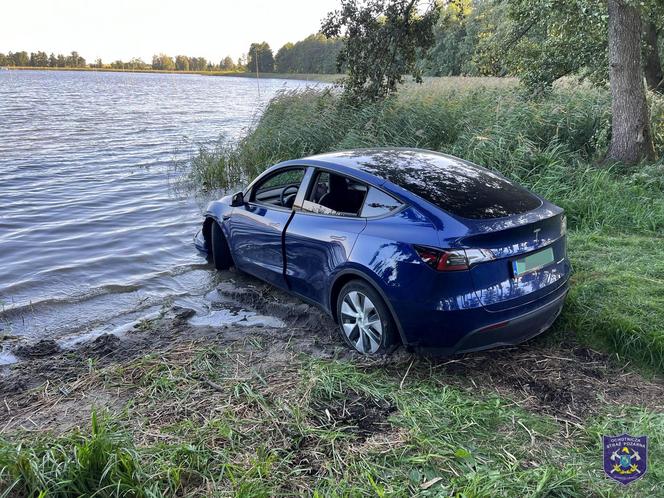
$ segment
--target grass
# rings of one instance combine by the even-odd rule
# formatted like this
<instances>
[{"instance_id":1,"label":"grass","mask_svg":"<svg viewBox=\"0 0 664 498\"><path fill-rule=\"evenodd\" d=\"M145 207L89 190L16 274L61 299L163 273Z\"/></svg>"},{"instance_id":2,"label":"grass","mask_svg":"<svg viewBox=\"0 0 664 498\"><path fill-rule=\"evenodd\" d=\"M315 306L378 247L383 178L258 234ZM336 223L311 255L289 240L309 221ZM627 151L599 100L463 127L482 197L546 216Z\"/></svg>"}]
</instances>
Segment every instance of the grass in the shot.
<instances>
[{"instance_id":1,"label":"grass","mask_svg":"<svg viewBox=\"0 0 664 498\"><path fill-rule=\"evenodd\" d=\"M536 100L523 95L513 80L470 78L443 78L430 80L422 86L407 85L397 97L377 104L350 105L331 90L312 90L282 93L271 102L254 128L237 145L220 142L216 148L203 150L192 160L191 181L202 189L223 189L240 184L278 161L332 150L377 146L413 146L450 153L500 171L566 209L570 230L569 252L577 272L565 317L581 338L591 345L615 352L648 368L664 371L664 307L662 303L662 249L664 240L664 162L632 168L602 164L610 139L610 98L606 90L585 86L560 85L551 94ZM664 154L664 99L651 95L653 129L657 151Z\"/></svg>"},{"instance_id":2,"label":"grass","mask_svg":"<svg viewBox=\"0 0 664 498\"><path fill-rule=\"evenodd\" d=\"M571 290L563 317L566 328L577 331L578 336L588 343L605 350L612 351L640 366L654 367L660 373L664 368L662 361L664 357L664 238L651 236L603 234L598 232L573 231L569 241L571 258L574 270Z\"/></svg>"},{"instance_id":3,"label":"grass","mask_svg":"<svg viewBox=\"0 0 664 498\"><path fill-rule=\"evenodd\" d=\"M131 402L112 416L93 413L90 427L59 435L18 435L18 441L0 443L0 485L4 485L5 496L239 496L454 496L465 497L528 496L569 497L656 496L663 491L664 469L652 463L646 476L625 490L602 476L599 435L624 431L651 436L651 462L663 459L664 419L662 413L644 408L625 408L615 411L607 404L581 423L563 422L556 416L525 409L524 399L496 395L489 386L474 387L467 381L474 376L445 371L446 365L422 359L389 364L315 359L301 355L288 355L282 363L265 368L247 352L248 344L230 350L191 344L88 375L87 388L131 393ZM253 344L254 353L259 354L262 346Z\"/></svg>"}]
</instances>

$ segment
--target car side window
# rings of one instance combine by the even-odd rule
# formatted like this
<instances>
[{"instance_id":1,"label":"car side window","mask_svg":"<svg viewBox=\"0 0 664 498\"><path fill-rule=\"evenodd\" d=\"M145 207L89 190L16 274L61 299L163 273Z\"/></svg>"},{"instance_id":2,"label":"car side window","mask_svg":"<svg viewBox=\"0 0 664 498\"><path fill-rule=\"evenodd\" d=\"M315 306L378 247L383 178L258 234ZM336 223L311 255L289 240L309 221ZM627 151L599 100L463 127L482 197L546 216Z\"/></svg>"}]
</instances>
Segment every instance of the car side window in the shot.
<instances>
[{"instance_id":1,"label":"car side window","mask_svg":"<svg viewBox=\"0 0 664 498\"><path fill-rule=\"evenodd\" d=\"M325 171L319 171L316 176L308 195L303 204L303 210L314 213L343 216L358 216L363 205L368 189L367 185L342 175Z\"/></svg>"},{"instance_id":2,"label":"car side window","mask_svg":"<svg viewBox=\"0 0 664 498\"><path fill-rule=\"evenodd\" d=\"M360 215L362 217L373 217L385 215L397 209L403 204L384 192L376 188L370 187L361 210Z\"/></svg>"},{"instance_id":3,"label":"car side window","mask_svg":"<svg viewBox=\"0 0 664 498\"><path fill-rule=\"evenodd\" d=\"M305 168L290 168L290 169L279 171L265 178L253 187L250 200L254 202L289 208L292 207L304 176Z\"/></svg>"}]
</instances>

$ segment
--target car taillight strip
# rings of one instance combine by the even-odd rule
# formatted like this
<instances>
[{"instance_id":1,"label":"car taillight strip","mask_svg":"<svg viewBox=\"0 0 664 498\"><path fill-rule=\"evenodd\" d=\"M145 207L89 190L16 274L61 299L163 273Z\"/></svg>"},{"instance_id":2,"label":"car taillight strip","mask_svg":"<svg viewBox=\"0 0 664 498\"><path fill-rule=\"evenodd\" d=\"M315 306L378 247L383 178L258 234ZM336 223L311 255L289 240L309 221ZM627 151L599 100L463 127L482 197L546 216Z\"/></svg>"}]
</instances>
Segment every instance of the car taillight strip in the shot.
<instances>
[{"instance_id":1,"label":"car taillight strip","mask_svg":"<svg viewBox=\"0 0 664 498\"><path fill-rule=\"evenodd\" d=\"M494 259L494 255L490 250L482 249L474 249L442 250L419 246L413 246L422 261L432 268L441 271L456 271L467 270L474 264Z\"/></svg>"}]
</instances>

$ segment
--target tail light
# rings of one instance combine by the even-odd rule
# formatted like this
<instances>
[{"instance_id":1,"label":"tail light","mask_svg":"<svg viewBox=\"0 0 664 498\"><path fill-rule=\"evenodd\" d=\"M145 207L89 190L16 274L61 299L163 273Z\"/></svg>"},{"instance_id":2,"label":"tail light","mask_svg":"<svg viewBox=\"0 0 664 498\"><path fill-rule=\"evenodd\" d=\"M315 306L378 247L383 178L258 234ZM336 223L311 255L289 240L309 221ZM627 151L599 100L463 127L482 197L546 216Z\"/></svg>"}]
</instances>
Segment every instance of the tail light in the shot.
<instances>
[{"instance_id":1,"label":"tail light","mask_svg":"<svg viewBox=\"0 0 664 498\"><path fill-rule=\"evenodd\" d=\"M484 249L474 249L442 250L419 246L413 246L417 253L424 263L439 271L455 271L466 270L478 263L494 259L494 255L490 250Z\"/></svg>"},{"instance_id":2,"label":"tail light","mask_svg":"<svg viewBox=\"0 0 664 498\"><path fill-rule=\"evenodd\" d=\"M561 218L561 226L560 235L563 236L567 234L567 219L566 215L563 214Z\"/></svg>"}]
</instances>

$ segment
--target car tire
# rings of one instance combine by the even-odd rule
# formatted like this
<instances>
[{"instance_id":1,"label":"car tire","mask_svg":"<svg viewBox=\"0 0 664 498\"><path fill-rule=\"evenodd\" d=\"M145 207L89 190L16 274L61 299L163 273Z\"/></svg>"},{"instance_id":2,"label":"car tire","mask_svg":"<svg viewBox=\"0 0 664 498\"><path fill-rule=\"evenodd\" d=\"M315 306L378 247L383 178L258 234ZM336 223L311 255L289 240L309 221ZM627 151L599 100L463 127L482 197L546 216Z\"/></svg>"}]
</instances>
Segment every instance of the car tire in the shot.
<instances>
[{"instance_id":1,"label":"car tire","mask_svg":"<svg viewBox=\"0 0 664 498\"><path fill-rule=\"evenodd\" d=\"M212 261L216 269L219 270L228 270L233 264L232 258L228 244L221 228L216 221L212 221L211 233Z\"/></svg>"},{"instance_id":2,"label":"car tire","mask_svg":"<svg viewBox=\"0 0 664 498\"><path fill-rule=\"evenodd\" d=\"M368 355L382 355L391 353L398 345L398 334L393 317L384 300L376 290L361 280L352 280L343 286L338 296L336 306L336 314L341 336L346 344L360 353Z\"/></svg>"}]
</instances>

